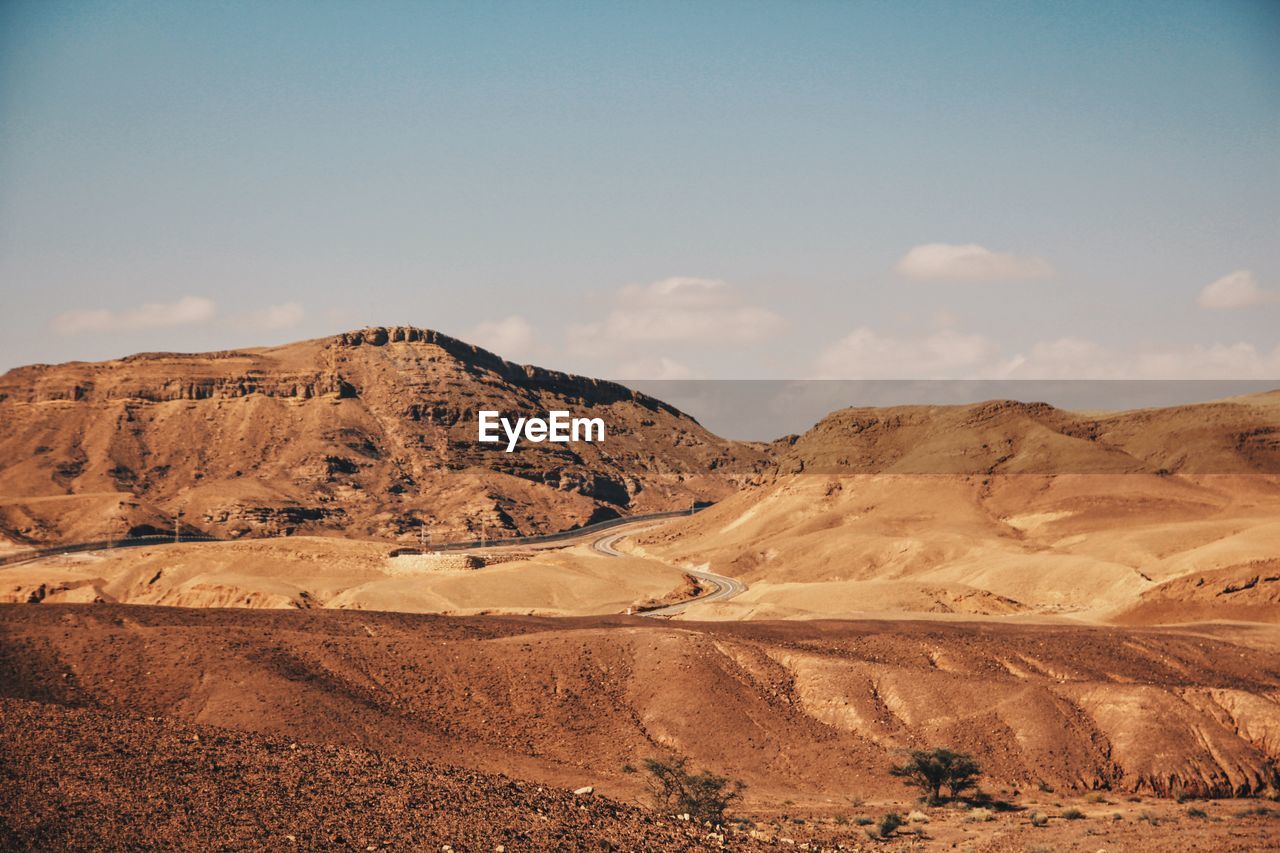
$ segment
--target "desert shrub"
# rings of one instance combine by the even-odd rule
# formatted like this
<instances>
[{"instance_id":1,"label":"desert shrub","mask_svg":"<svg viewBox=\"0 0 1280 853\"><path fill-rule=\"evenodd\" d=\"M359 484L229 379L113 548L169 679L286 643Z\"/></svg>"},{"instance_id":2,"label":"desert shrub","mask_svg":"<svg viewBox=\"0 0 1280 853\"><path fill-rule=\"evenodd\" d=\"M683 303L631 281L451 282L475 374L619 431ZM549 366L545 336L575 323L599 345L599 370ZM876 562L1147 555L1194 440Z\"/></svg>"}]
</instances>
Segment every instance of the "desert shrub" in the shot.
<instances>
[{"instance_id":1,"label":"desert shrub","mask_svg":"<svg viewBox=\"0 0 1280 853\"><path fill-rule=\"evenodd\" d=\"M1206 812L1202 809L1197 807L1189 808L1187 812L1188 817L1199 819L1206 819L1208 816Z\"/></svg>"},{"instance_id":2,"label":"desert shrub","mask_svg":"<svg viewBox=\"0 0 1280 853\"><path fill-rule=\"evenodd\" d=\"M1048 817L1033 811L1028 817L1029 820L1032 826L1039 827L1045 827L1048 823Z\"/></svg>"},{"instance_id":3,"label":"desert shrub","mask_svg":"<svg viewBox=\"0 0 1280 853\"><path fill-rule=\"evenodd\" d=\"M872 824L875 822L872 818L866 816L859 816L854 819L854 822L859 826L867 826Z\"/></svg>"},{"instance_id":4,"label":"desert shrub","mask_svg":"<svg viewBox=\"0 0 1280 853\"><path fill-rule=\"evenodd\" d=\"M877 831L880 838L887 838L893 834L896 830L904 825L904 820L897 812L891 812L885 814L881 819L877 827Z\"/></svg>"},{"instance_id":5,"label":"desert shrub","mask_svg":"<svg viewBox=\"0 0 1280 853\"><path fill-rule=\"evenodd\" d=\"M1081 810L1074 808L1070 808L1063 811L1061 815L1065 820L1077 820L1084 819L1085 815Z\"/></svg>"},{"instance_id":6,"label":"desert shrub","mask_svg":"<svg viewBox=\"0 0 1280 853\"><path fill-rule=\"evenodd\" d=\"M907 820L912 823L928 823L930 819L929 819L928 815L923 812L916 810L912 810L907 816Z\"/></svg>"},{"instance_id":7,"label":"desert shrub","mask_svg":"<svg viewBox=\"0 0 1280 853\"><path fill-rule=\"evenodd\" d=\"M1273 810L1266 806L1258 805L1246 809L1237 813L1237 817L1259 816L1264 817L1275 815L1280 813Z\"/></svg>"},{"instance_id":8,"label":"desert shrub","mask_svg":"<svg viewBox=\"0 0 1280 853\"><path fill-rule=\"evenodd\" d=\"M1084 797L1085 801L1094 804L1104 804L1108 802L1102 792L1098 791L1094 791L1087 793Z\"/></svg>"},{"instance_id":9,"label":"desert shrub","mask_svg":"<svg viewBox=\"0 0 1280 853\"><path fill-rule=\"evenodd\" d=\"M943 786L948 789L952 799L963 791L975 787L980 770L976 762L969 755L942 748L926 751L911 751L909 760L903 764L892 767L890 771L893 776L900 777L921 790L930 804L941 802Z\"/></svg>"},{"instance_id":10,"label":"desert shrub","mask_svg":"<svg viewBox=\"0 0 1280 853\"><path fill-rule=\"evenodd\" d=\"M645 767L649 774L648 786L658 808L688 815L696 821L722 822L728 806L740 797L745 787L744 783L713 774L705 769L696 774L688 772L685 758L663 761L651 758L644 761Z\"/></svg>"}]
</instances>

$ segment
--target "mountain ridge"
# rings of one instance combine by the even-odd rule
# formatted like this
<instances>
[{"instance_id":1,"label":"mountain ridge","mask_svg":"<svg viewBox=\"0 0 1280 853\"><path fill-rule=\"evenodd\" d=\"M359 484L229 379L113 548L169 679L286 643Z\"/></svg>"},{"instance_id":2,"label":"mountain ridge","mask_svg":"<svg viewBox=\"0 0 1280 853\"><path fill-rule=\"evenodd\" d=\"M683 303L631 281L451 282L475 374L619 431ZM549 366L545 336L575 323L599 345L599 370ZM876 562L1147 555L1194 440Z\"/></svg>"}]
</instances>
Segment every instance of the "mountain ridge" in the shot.
<instances>
[{"instance_id":1,"label":"mountain ridge","mask_svg":"<svg viewBox=\"0 0 1280 853\"><path fill-rule=\"evenodd\" d=\"M677 508L723 496L764 464L765 453L756 446L721 439L676 408L618 383L508 362L493 353L430 329L395 326L368 328L280 346L191 354L149 353L103 362L15 368L0 377L0 404L5 426L0 435L0 530L16 543L33 544L172 530L177 512L190 531L235 536L305 532L392 539L411 537L424 527L434 539L548 533L619 515ZM523 446L513 453L476 442L475 417L480 408L539 415L556 408L605 416L610 428L603 444Z\"/></svg>"}]
</instances>

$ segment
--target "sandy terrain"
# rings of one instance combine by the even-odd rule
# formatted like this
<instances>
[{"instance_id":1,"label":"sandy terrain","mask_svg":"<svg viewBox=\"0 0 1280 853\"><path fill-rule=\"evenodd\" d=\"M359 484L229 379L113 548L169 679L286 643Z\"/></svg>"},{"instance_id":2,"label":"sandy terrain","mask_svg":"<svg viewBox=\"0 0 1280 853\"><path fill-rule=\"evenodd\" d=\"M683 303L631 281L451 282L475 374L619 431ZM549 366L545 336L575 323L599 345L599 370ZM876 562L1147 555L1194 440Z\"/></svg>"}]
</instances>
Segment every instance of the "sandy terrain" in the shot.
<instances>
[{"instance_id":1,"label":"sandy terrain","mask_svg":"<svg viewBox=\"0 0 1280 853\"><path fill-rule=\"evenodd\" d=\"M588 615L615 613L678 593L685 585L684 573L654 560L608 557L591 551L587 545L532 551L496 549L479 554L447 553L436 556L389 556L395 549L385 544L313 537L167 545L66 555L0 569L0 602L112 602L197 607L304 608L320 607L408 612Z\"/></svg>"},{"instance_id":2,"label":"sandy terrain","mask_svg":"<svg viewBox=\"0 0 1280 853\"><path fill-rule=\"evenodd\" d=\"M747 581L750 591L732 601L699 610L698 618L803 618L919 613L1133 622L1279 618L1273 599L1266 599L1268 571L1258 567L1280 551L1280 483L1271 476L1039 475L801 475L740 493L697 515L640 536L632 551L678 565L700 566ZM1261 572L1258 589L1200 598L1196 607L1180 610L1170 600L1189 591L1179 586L1164 587L1164 608L1135 608L1172 580L1209 574L1243 582Z\"/></svg>"}]
</instances>

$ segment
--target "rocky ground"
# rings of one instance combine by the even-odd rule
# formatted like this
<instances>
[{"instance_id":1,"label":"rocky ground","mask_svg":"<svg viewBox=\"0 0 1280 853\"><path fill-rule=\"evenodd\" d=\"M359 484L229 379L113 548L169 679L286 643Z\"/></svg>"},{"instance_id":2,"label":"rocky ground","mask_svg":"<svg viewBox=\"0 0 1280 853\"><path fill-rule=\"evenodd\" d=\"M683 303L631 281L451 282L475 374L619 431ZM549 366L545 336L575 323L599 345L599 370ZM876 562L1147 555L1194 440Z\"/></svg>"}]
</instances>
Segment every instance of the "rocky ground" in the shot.
<instances>
[{"instance_id":1,"label":"rocky ground","mask_svg":"<svg viewBox=\"0 0 1280 853\"><path fill-rule=\"evenodd\" d=\"M8 848L333 846L480 849L674 849L721 843L707 831L647 809L643 759L676 756L749 785L724 838L728 845L863 849L891 844L966 849L1262 849L1280 842L1275 785L1279 643L1271 626L1199 626L1182 630L979 623L875 622L672 623L640 618L453 617L327 610L287 611L47 604L0 606L0 809ZM907 749L943 745L972 752L981 764L989 806L923 808L888 770ZM867 836L888 811L908 818L886 841Z\"/></svg>"},{"instance_id":2,"label":"rocky ground","mask_svg":"<svg viewBox=\"0 0 1280 853\"><path fill-rule=\"evenodd\" d=\"M17 850L152 849L542 850L741 849L871 850L937 848L998 851L1065 850L1261 850L1280 842L1280 808L1251 801L1190 802L1097 796L1082 800L1041 792L992 808L957 804L929 809L909 801L852 802L830 815L791 809L737 816L725 827L699 827L681 818L598 796L333 744L320 744L153 717L0 698L0 847ZM880 839L877 824L889 811L902 815L905 825Z\"/></svg>"},{"instance_id":3,"label":"rocky ground","mask_svg":"<svg viewBox=\"0 0 1280 853\"><path fill-rule=\"evenodd\" d=\"M0 842L6 849L421 849L492 850L503 849L637 849L646 845L692 849L715 846L704 828L614 801L497 776L334 745L323 745L156 718L15 700L0 700L0 728L4 755L0 768Z\"/></svg>"}]
</instances>

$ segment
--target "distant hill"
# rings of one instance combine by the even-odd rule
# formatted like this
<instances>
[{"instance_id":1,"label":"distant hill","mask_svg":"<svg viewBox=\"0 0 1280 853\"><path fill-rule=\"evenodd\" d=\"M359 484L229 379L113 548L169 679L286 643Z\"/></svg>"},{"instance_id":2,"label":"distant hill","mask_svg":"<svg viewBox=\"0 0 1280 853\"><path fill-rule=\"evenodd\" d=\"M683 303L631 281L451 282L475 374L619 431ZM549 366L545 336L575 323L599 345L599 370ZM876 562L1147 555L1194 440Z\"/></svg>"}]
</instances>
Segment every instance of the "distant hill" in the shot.
<instances>
[{"instance_id":1,"label":"distant hill","mask_svg":"<svg viewBox=\"0 0 1280 853\"><path fill-rule=\"evenodd\" d=\"M1258 473L1280 474L1280 391L1209 403L1101 414L1074 413L1045 404L1002 400L955 406L906 406L844 409L830 414L783 451L778 467L782 473L814 472L839 473L967 474L1016 473L1063 474L1140 473L1225 474Z\"/></svg>"},{"instance_id":2,"label":"distant hill","mask_svg":"<svg viewBox=\"0 0 1280 853\"><path fill-rule=\"evenodd\" d=\"M146 353L106 362L26 366L0 376L0 533L19 545L171 531L178 511L184 531L228 536L306 532L403 539L425 523L434 539L549 532L623 514L679 508L732 493L738 479L763 466L766 454L759 448L717 438L685 413L618 384L506 362L495 354L428 329L373 328L277 347L200 354ZM482 408L538 416L556 408L605 419L609 435L603 444L525 444L509 455L501 446L476 443L476 412Z\"/></svg>"},{"instance_id":3,"label":"distant hill","mask_svg":"<svg viewBox=\"0 0 1280 853\"><path fill-rule=\"evenodd\" d=\"M995 615L1064 615L1105 621L1161 584L1183 577L1227 572L1231 581L1255 561L1273 558L1280 547L1280 394L1271 393L1203 404L1104 414L1073 413L1041 403L997 401L967 405L844 409L828 416L803 435L775 443L779 457L775 473L703 513L638 537L646 553L679 565L704 566L750 584L746 594L702 612L719 618L842 617L871 612ZM1194 610L1199 619L1227 613L1220 604L1250 601L1262 592L1207 599ZM1178 608L1149 606L1133 619L1173 614ZM1187 591L1176 583L1159 595L1162 603Z\"/></svg>"}]
</instances>

